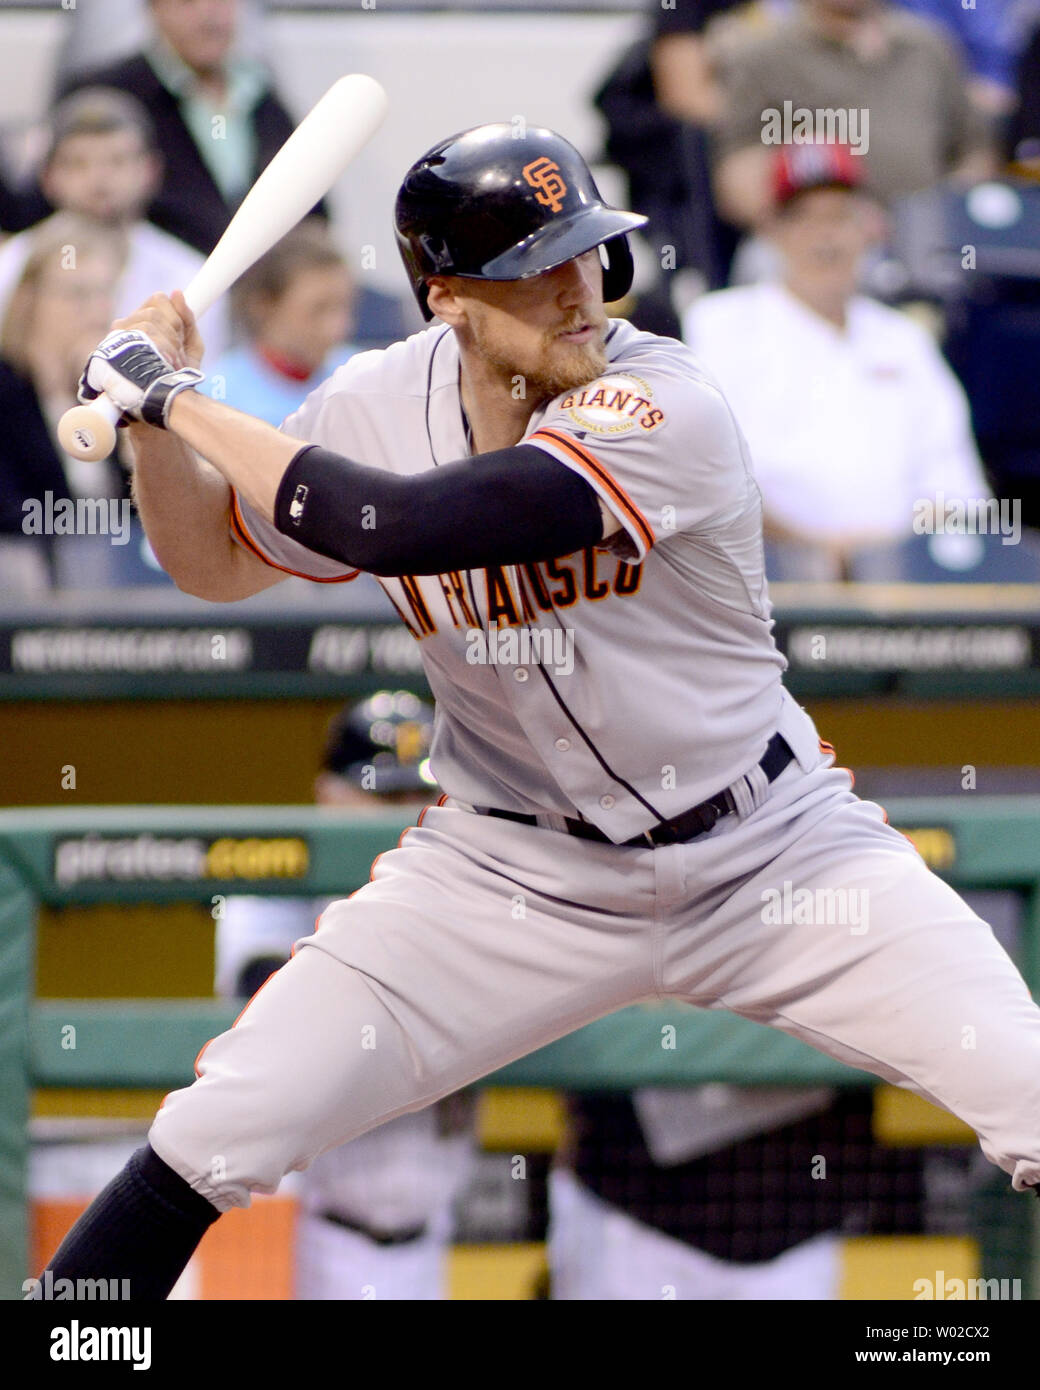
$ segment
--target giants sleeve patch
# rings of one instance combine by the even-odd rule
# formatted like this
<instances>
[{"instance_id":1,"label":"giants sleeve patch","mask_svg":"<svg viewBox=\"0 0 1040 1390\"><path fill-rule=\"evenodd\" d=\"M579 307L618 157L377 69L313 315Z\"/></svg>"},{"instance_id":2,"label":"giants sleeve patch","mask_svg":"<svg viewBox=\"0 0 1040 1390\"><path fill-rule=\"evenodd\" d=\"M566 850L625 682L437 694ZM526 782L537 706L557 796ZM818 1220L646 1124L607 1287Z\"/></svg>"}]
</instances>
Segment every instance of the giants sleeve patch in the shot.
<instances>
[{"instance_id":1,"label":"giants sleeve patch","mask_svg":"<svg viewBox=\"0 0 1040 1390\"><path fill-rule=\"evenodd\" d=\"M645 380L629 373L617 373L602 377L581 390L569 393L560 403L559 408L577 428L600 435L614 436L632 432L651 433L665 422L664 411L653 404L653 389Z\"/></svg>"}]
</instances>

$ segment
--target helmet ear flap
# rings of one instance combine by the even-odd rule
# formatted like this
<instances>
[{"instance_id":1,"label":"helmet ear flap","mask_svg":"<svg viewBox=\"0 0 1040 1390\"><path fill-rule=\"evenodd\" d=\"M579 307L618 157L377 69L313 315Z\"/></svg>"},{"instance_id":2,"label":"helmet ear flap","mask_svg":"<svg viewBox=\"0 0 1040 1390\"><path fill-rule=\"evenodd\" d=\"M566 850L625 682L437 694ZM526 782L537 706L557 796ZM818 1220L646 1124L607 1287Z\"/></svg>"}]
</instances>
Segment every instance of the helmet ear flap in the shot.
<instances>
[{"instance_id":1,"label":"helmet ear flap","mask_svg":"<svg viewBox=\"0 0 1040 1390\"><path fill-rule=\"evenodd\" d=\"M606 253L607 260L603 275L603 298L605 303L612 303L625 297L631 288L634 276L634 261L627 236L621 235L602 243L601 250Z\"/></svg>"},{"instance_id":2,"label":"helmet ear flap","mask_svg":"<svg viewBox=\"0 0 1040 1390\"><path fill-rule=\"evenodd\" d=\"M431 321L434 316L428 305L428 290L424 277L426 273L433 273L423 266L410 240L395 229L395 236L399 250L425 322Z\"/></svg>"}]
</instances>

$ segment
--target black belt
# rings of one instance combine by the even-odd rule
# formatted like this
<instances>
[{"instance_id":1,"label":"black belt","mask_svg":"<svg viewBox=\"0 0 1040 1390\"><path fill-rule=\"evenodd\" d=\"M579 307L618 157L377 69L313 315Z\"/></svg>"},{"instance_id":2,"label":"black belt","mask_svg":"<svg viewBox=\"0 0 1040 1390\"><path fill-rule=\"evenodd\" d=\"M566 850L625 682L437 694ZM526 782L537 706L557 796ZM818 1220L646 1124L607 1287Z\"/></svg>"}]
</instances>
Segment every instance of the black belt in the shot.
<instances>
[{"instance_id":1,"label":"black belt","mask_svg":"<svg viewBox=\"0 0 1040 1390\"><path fill-rule=\"evenodd\" d=\"M622 843L626 847L645 847L649 844L662 845L687 842L710 831L721 817L736 812L737 808L731 792L727 789L707 799L698 805ZM794 754L781 734L775 733L759 763L769 782L774 781L793 759ZM591 822L565 817L566 832L576 837L602 843L613 843L607 835ZM538 816L489 808L484 814L530 825L537 825Z\"/></svg>"}]
</instances>

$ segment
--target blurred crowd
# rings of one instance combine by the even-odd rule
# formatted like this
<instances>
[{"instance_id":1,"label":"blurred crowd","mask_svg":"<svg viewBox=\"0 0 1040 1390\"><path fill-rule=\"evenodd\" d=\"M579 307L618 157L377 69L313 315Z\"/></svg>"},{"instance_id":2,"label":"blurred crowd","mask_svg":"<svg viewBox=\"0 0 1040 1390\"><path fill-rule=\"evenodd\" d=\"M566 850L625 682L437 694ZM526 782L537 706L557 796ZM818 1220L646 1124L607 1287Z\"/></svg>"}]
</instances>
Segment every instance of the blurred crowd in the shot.
<instances>
[{"instance_id":1,"label":"blurred crowd","mask_svg":"<svg viewBox=\"0 0 1040 1390\"><path fill-rule=\"evenodd\" d=\"M30 596L56 588L89 589L164 582L132 510L129 461L121 437L110 459L89 465L63 454L56 436L57 421L73 403L85 356L118 317L137 307L154 291L186 287L220 237L246 192L295 126L264 66L242 41L243 20L257 22L256 9L233 0L139 0L147 35L140 50L105 66L61 66L37 164L20 182L0 166L0 400L16 420L0 449L0 594ZM408 332L404 300L358 284L323 202L201 319L210 393L277 424L358 347L383 346Z\"/></svg>"},{"instance_id":2,"label":"blurred crowd","mask_svg":"<svg viewBox=\"0 0 1040 1390\"><path fill-rule=\"evenodd\" d=\"M1040 350L1036 289L1040 272L1040 4L1001 0L976 7L953 0L677 0L651 9L645 33L606 77L595 99L608 125L607 153L627 174L631 201L651 218L644 293L629 312L639 325L684 338L717 377L747 438L764 503L768 574L775 580L1034 580L1040 575L1033 529L1040 524L1040 437L1022 385Z\"/></svg>"},{"instance_id":3,"label":"blurred crowd","mask_svg":"<svg viewBox=\"0 0 1040 1390\"><path fill-rule=\"evenodd\" d=\"M638 294L617 309L641 326L685 339L719 380L747 437L763 496L769 576L775 580L1040 579L1040 428L1029 402L1040 342L1040 0L678 0L649 0L643 34L605 74L594 100L605 122L604 149L583 152L624 172L630 205L651 218L641 246ZM73 400L84 347L157 286L185 285L293 124L264 62L262 13L253 0L136 0L128 8L143 32L141 48L113 63L91 64L89 41L61 62L38 161L20 180L0 171L0 397L19 423L0 446L0 590L24 594L59 587L160 582L133 516L123 452L88 470L59 450L54 423ZM231 302L211 309L202 325L212 392L276 422L355 349L388 343L415 327L404 300L363 284L320 204L308 224L257 266ZM117 537L74 534L74 544L56 545L46 497L125 504L126 526Z\"/></svg>"}]
</instances>

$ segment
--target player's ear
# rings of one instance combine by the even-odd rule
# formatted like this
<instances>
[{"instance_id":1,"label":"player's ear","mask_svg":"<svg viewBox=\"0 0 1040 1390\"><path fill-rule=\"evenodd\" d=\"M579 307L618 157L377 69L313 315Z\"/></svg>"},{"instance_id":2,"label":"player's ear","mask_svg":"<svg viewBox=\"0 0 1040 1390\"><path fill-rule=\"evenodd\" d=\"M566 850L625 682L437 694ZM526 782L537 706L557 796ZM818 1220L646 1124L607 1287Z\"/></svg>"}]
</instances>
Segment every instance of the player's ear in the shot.
<instances>
[{"instance_id":1,"label":"player's ear","mask_svg":"<svg viewBox=\"0 0 1040 1390\"><path fill-rule=\"evenodd\" d=\"M427 299L430 310L443 321L454 327L465 321L465 311L456 292L454 277L434 276L427 280Z\"/></svg>"}]
</instances>

